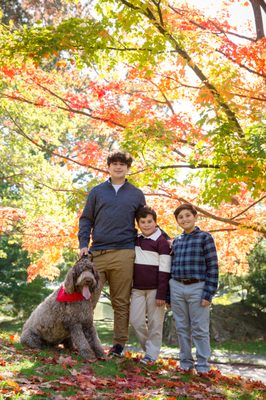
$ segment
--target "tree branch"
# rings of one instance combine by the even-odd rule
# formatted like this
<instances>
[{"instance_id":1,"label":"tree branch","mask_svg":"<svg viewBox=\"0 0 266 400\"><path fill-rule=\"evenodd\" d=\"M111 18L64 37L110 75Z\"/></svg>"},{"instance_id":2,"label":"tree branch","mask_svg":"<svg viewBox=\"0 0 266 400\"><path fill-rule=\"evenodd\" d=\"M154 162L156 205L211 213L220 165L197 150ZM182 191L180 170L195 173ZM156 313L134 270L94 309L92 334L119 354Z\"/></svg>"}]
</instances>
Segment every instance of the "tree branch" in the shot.
<instances>
[{"instance_id":1,"label":"tree branch","mask_svg":"<svg viewBox=\"0 0 266 400\"><path fill-rule=\"evenodd\" d=\"M157 73L156 76L163 77L179 84L180 85L175 87L172 89L186 88L198 90L202 90L203 85L199 86L195 86L186 84L175 78L171 76ZM232 95L237 97L246 98L259 101L264 102L266 101L266 97L257 97L253 95L247 95L234 92L228 92ZM165 102L154 99L146 96L147 98L152 100L160 104L165 104ZM233 86L237 89L239 89L247 92L249 91L245 88L239 88L235 85ZM141 92L141 91L134 90L132 93L136 93Z\"/></svg>"},{"instance_id":2,"label":"tree branch","mask_svg":"<svg viewBox=\"0 0 266 400\"><path fill-rule=\"evenodd\" d=\"M212 83L208 79L197 65L193 61L187 52L182 48L180 46L177 41L172 34L165 29L156 19L151 9L148 6L145 11L138 7L133 6L132 4L125 0L120 0L121 3L133 9L138 11L147 17L157 30L171 43L177 54L179 54L186 62L188 66L192 69L195 74L210 92L213 96L215 100L220 106L226 115L228 119L234 126L237 132L240 137L244 137L243 131L234 113L223 99L221 95Z\"/></svg>"},{"instance_id":3,"label":"tree branch","mask_svg":"<svg viewBox=\"0 0 266 400\"><path fill-rule=\"evenodd\" d=\"M207 231L211 233L220 232L228 232L237 231L237 229L235 228L223 228L219 229L211 229Z\"/></svg>"},{"instance_id":4,"label":"tree branch","mask_svg":"<svg viewBox=\"0 0 266 400\"><path fill-rule=\"evenodd\" d=\"M259 227L252 225L248 226L250 225L243 224L234 220L230 218L226 218L218 216L195 205L193 205L199 213L200 213L211 219L219 221L228 224L233 225L239 228L247 228L259 233L266 237L266 229L263 227ZM150 193L145 193L145 196L150 196L165 197L171 199L175 199L182 203L190 203L191 205L191 202L181 197L179 197L167 194L167 193L163 194L163 193L158 194Z\"/></svg>"},{"instance_id":5,"label":"tree branch","mask_svg":"<svg viewBox=\"0 0 266 400\"><path fill-rule=\"evenodd\" d=\"M114 121L108 119L95 116L84 111L72 108L68 106L64 107L57 105L55 107L61 110L86 116L92 119L93 119L107 123L111 124L113 125L124 129L126 125L123 125ZM2 97L5 98L12 99L10 100L15 100L29 104L39 107L46 107L47 105L42 104L26 99L26 98L14 95L9 95L2 93ZM62 102L65 100L61 98ZM57 94L56 97L60 98Z\"/></svg>"},{"instance_id":6,"label":"tree branch","mask_svg":"<svg viewBox=\"0 0 266 400\"><path fill-rule=\"evenodd\" d=\"M246 69L247 71L256 75L263 78L266 78L266 75L262 73L256 71L235 60L227 54L224 52L218 49L216 49L216 51L223 55L230 60L242 68Z\"/></svg>"},{"instance_id":7,"label":"tree branch","mask_svg":"<svg viewBox=\"0 0 266 400\"><path fill-rule=\"evenodd\" d=\"M107 173L107 171L103 169L98 168L94 166L81 163L75 160L70 158L71 157L64 156L56 152L46 148L45 146L40 144L25 133L19 124L14 119L6 109L6 114L9 115L10 120L14 123L15 127L17 128L16 133L24 137L41 150L45 152L49 152L51 155L67 160L83 167L90 168L99 172Z\"/></svg>"},{"instance_id":8,"label":"tree branch","mask_svg":"<svg viewBox=\"0 0 266 400\"><path fill-rule=\"evenodd\" d=\"M265 37L265 33L264 32L262 15L261 11L261 7L264 8L264 12L266 8L265 2L261 0L262 1L254 0L249 0L251 4L253 10L255 23L257 36L257 40L259 40Z\"/></svg>"},{"instance_id":9,"label":"tree branch","mask_svg":"<svg viewBox=\"0 0 266 400\"><path fill-rule=\"evenodd\" d=\"M264 195L264 196L255 202L239 213L233 217L231 218L234 219L235 219L246 212L248 210L253 207L264 199L266 198L266 195Z\"/></svg>"},{"instance_id":10,"label":"tree branch","mask_svg":"<svg viewBox=\"0 0 266 400\"><path fill-rule=\"evenodd\" d=\"M252 38L248 37L244 35L241 35L235 32L229 31L224 31L221 27L216 25L213 20L209 20L213 25L216 29L217 30L221 32L215 32L209 31L213 34L217 36L221 35L222 34L226 34L254 42L256 41ZM203 30L208 30L207 27L200 24L191 19L186 17L182 12L178 10L174 7L169 4L168 3L169 8L174 12L179 15L183 18L186 18L188 22L189 22L195 26Z\"/></svg>"},{"instance_id":11,"label":"tree branch","mask_svg":"<svg viewBox=\"0 0 266 400\"><path fill-rule=\"evenodd\" d=\"M165 100L165 102L168 107L172 113L174 116L175 114L175 112L171 102L170 101L165 94L158 86L155 82L151 81L149 82L156 87L159 91Z\"/></svg>"},{"instance_id":12,"label":"tree branch","mask_svg":"<svg viewBox=\"0 0 266 400\"><path fill-rule=\"evenodd\" d=\"M183 165L177 164L179 165L174 165L158 166L159 169L163 169L180 168L185 168L196 169L207 168L218 169L221 167L218 165L205 164L191 165Z\"/></svg>"}]
</instances>

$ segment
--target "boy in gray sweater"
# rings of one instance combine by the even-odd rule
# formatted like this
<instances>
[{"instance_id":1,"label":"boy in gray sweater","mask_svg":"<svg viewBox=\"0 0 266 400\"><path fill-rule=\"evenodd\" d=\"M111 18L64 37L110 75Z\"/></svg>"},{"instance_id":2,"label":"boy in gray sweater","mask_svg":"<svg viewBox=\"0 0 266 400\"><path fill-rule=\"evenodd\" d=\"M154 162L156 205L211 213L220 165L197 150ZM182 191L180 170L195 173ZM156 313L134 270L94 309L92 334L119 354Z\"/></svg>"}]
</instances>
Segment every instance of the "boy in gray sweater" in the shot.
<instances>
[{"instance_id":1,"label":"boy in gray sweater","mask_svg":"<svg viewBox=\"0 0 266 400\"><path fill-rule=\"evenodd\" d=\"M106 280L109 284L111 301L114 312L114 326L113 345L109 352L109 355L122 356L124 346L128 339L129 308L132 283L136 233L135 224L135 215L137 210L145 204L145 198L142 191L128 182L125 177L129 170L133 161L131 156L126 152L116 151L108 156L107 163L110 177L107 181L96 186L89 193L85 207L80 218L78 235L80 246L80 256L88 254L91 236L92 240L90 248L93 256L93 260L100 275L100 287L93 299L95 307Z\"/></svg>"}]
</instances>

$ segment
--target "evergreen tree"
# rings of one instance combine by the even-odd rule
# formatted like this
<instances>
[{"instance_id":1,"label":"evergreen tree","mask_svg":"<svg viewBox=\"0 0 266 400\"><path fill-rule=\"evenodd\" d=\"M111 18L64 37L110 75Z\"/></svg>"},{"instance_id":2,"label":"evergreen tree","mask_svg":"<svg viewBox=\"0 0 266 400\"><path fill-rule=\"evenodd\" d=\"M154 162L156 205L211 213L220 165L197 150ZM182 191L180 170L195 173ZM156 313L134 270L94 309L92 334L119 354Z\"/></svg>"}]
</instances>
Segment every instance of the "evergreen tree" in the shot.
<instances>
[{"instance_id":1,"label":"evergreen tree","mask_svg":"<svg viewBox=\"0 0 266 400\"><path fill-rule=\"evenodd\" d=\"M28 316L35 306L41 302L52 290L46 287L45 279L39 277L32 282L27 284L27 271L26 269L30 261L27 252L22 249L19 241L3 235L1 238L0 247L1 258L0 259L0 312L5 315L24 318Z\"/></svg>"}]
</instances>

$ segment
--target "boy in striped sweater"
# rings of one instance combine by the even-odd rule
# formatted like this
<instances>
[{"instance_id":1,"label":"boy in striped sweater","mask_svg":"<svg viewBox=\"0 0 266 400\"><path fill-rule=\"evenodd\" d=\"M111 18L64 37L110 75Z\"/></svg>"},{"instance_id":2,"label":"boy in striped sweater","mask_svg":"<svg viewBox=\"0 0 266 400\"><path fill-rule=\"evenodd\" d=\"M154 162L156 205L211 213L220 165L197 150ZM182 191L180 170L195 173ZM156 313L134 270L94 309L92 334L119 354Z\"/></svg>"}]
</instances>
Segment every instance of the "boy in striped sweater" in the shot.
<instances>
[{"instance_id":1,"label":"boy in striped sweater","mask_svg":"<svg viewBox=\"0 0 266 400\"><path fill-rule=\"evenodd\" d=\"M134 267L133 284L130 309L130 322L134 329L145 355L140 361L145 364L155 362L160 351L162 340L162 334L166 300L167 296L171 264L170 247L168 242L157 225L157 216L155 211L148 206L144 206L136 213L136 219L141 233L138 235L135 248L135 260Z\"/></svg>"}]
</instances>

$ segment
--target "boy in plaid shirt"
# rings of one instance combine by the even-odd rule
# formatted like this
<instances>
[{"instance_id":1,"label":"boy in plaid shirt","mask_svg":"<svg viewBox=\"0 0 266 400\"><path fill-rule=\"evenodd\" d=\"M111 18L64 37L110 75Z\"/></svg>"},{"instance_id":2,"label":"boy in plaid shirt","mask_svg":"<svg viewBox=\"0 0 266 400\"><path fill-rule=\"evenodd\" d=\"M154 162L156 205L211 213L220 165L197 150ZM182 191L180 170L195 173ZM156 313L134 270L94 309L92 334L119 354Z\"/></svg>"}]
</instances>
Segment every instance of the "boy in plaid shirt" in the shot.
<instances>
[{"instance_id":1,"label":"boy in plaid shirt","mask_svg":"<svg viewBox=\"0 0 266 400\"><path fill-rule=\"evenodd\" d=\"M196 348L196 355L197 361L195 365L196 370L200 374L208 373L210 369L208 361L210 354L209 321L210 315L210 306L212 298L216 291L218 286L218 262L216 249L213 237L207 232L202 231L196 226L197 212L195 208L190 204L183 204L175 210L174 215L179 226L184 229L183 233L175 238L172 244L172 259L170 287L171 307L175 321L180 349L180 367L185 371L191 371L194 367L194 361L192 355L192 340Z\"/></svg>"}]
</instances>

